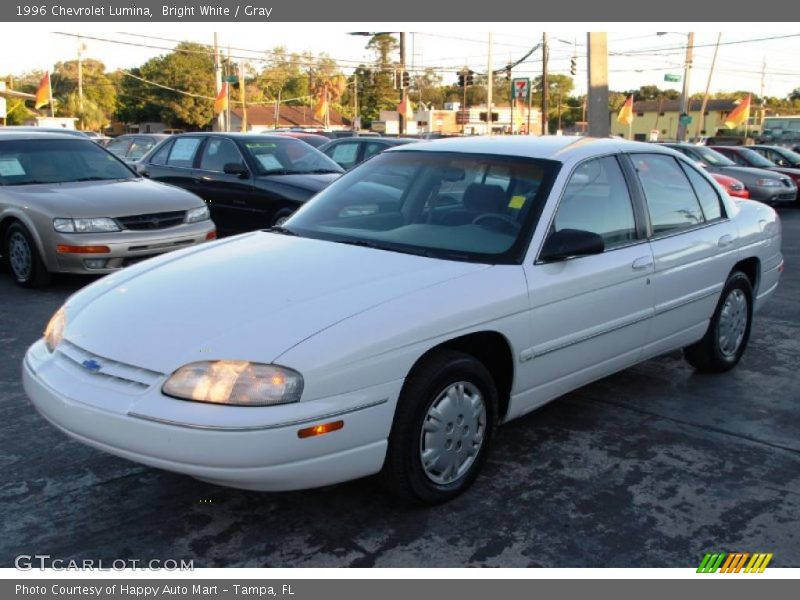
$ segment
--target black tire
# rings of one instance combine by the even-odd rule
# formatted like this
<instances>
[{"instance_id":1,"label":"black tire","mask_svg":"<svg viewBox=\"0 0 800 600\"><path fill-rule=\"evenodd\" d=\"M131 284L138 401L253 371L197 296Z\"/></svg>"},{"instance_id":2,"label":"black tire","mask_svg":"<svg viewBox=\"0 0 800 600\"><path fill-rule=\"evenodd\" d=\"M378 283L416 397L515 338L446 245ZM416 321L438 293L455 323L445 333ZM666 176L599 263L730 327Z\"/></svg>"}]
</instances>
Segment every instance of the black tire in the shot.
<instances>
[{"instance_id":1,"label":"black tire","mask_svg":"<svg viewBox=\"0 0 800 600\"><path fill-rule=\"evenodd\" d=\"M396 409L385 462L380 475L381 482L389 492L407 502L415 504L435 504L450 500L466 490L476 478L488 452L496 430L498 398L494 379L482 363L470 355L450 350L442 350L431 355L413 369L405 381ZM443 423L440 437L454 437L446 442L450 445L438 455L448 459L455 453L464 458L464 471L447 482L435 482L422 465L423 423L432 422L428 412L436 401L444 402L445 390L463 383L468 384L467 391L477 403L479 396L473 393L476 389L482 397L485 417L483 427L477 426L470 431L468 426L475 412L466 416L466 420ZM469 447L475 447L475 430L480 430L482 436L474 456L470 459ZM447 480L448 472L441 474Z\"/></svg>"},{"instance_id":2,"label":"black tire","mask_svg":"<svg viewBox=\"0 0 800 600\"><path fill-rule=\"evenodd\" d=\"M51 278L42 260L36 244L26 227L20 223L16 222L7 228L3 241L3 252L11 274L16 283L23 287L31 288L44 287L49 283ZM23 258L27 253L27 259Z\"/></svg>"},{"instance_id":3,"label":"black tire","mask_svg":"<svg viewBox=\"0 0 800 600\"><path fill-rule=\"evenodd\" d=\"M732 369L740 360L747 346L749 339L753 315L753 292L751 282L745 274L739 271L733 271L729 277L723 289L715 311L705 335L700 341L684 349L684 358L698 371L710 373L720 373ZM731 308L730 304L726 310L726 304L730 300L735 303L739 294L744 296L746 311L743 335L734 350L728 343L727 351L722 345L720 339L721 330L720 325L724 310L728 320Z\"/></svg>"},{"instance_id":4,"label":"black tire","mask_svg":"<svg viewBox=\"0 0 800 600\"><path fill-rule=\"evenodd\" d=\"M292 215L294 211L290 209L281 209L274 214L272 221L272 226L280 226L287 219Z\"/></svg>"}]
</instances>

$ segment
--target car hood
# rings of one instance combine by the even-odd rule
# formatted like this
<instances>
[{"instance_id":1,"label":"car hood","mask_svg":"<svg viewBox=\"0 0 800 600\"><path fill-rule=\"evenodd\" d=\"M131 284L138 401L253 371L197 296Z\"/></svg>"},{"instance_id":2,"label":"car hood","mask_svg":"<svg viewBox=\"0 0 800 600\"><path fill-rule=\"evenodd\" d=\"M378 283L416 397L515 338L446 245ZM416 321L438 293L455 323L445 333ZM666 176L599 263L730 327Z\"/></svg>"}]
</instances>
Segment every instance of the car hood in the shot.
<instances>
[{"instance_id":1,"label":"car hood","mask_svg":"<svg viewBox=\"0 0 800 600\"><path fill-rule=\"evenodd\" d=\"M319 174L300 174L270 175L258 176L258 181L259 187L269 189L277 193L291 197L299 194L302 198L298 197L297 200L304 200L312 196L326 187L341 176L341 173L323 173Z\"/></svg>"},{"instance_id":2,"label":"car hood","mask_svg":"<svg viewBox=\"0 0 800 600\"><path fill-rule=\"evenodd\" d=\"M756 179L766 178L781 179L781 174L771 170L764 169L753 167L731 166L722 166L714 168L715 172L722 173L738 179L746 184L753 184Z\"/></svg>"},{"instance_id":3,"label":"car hood","mask_svg":"<svg viewBox=\"0 0 800 600\"><path fill-rule=\"evenodd\" d=\"M193 194L175 187L140 178L141 179L80 182L53 184L42 184L22 186L6 186L2 188L2 194L15 200L48 213L55 217L120 217L130 215L183 210L203 205L202 200Z\"/></svg>"},{"instance_id":4,"label":"car hood","mask_svg":"<svg viewBox=\"0 0 800 600\"><path fill-rule=\"evenodd\" d=\"M65 339L97 355L166 374L192 361L222 359L270 362L282 353L324 329L375 306L417 290L490 267L480 264L441 260L355 246L263 232L254 232L143 262L89 286L68 300Z\"/></svg>"}]
</instances>

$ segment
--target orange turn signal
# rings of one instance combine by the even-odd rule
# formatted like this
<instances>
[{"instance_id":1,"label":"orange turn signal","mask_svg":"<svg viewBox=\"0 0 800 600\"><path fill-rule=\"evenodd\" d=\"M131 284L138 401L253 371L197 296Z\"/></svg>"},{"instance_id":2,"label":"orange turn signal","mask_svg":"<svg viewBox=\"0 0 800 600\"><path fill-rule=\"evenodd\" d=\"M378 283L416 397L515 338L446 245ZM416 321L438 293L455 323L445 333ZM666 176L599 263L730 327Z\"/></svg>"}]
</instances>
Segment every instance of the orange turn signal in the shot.
<instances>
[{"instance_id":1,"label":"orange turn signal","mask_svg":"<svg viewBox=\"0 0 800 600\"><path fill-rule=\"evenodd\" d=\"M323 435L343 428L344 424L342 420L337 421L305 428L298 431L298 437L302 439L312 437Z\"/></svg>"},{"instance_id":2,"label":"orange turn signal","mask_svg":"<svg viewBox=\"0 0 800 600\"><path fill-rule=\"evenodd\" d=\"M103 254L111 252L109 246L81 246L61 245L57 245L57 252L67 254Z\"/></svg>"},{"instance_id":3,"label":"orange turn signal","mask_svg":"<svg viewBox=\"0 0 800 600\"><path fill-rule=\"evenodd\" d=\"M205 237L206 240L213 240L217 238L217 234L216 230L215 230L207 233Z\"/></svg>"}]
</instances>

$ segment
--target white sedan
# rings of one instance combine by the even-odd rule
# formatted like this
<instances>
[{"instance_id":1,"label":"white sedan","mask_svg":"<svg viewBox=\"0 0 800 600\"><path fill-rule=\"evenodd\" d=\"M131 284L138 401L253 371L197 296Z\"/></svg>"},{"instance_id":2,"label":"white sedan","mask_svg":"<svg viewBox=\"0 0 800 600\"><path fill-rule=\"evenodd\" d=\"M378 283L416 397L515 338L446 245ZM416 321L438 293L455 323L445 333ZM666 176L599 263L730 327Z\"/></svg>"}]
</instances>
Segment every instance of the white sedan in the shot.
<instances>
[{"instance_id":1,"label":"white sedan","mask_svg":"<svg viewBox=\"0 0 800 600\"><path fill-rule=\"evenodd\" d=\"M326 485L379 473L393 493L423 504L448 500L471 485L485 459L497 425L530 412L566 392L657 355L682 348L689 363L700 371L722 372L736 365L746 348L754 313L775 290L783 268L780 221L773 210L762 203L735 201L688 159L664 147L609 139L516 137L457 139L402 146L372 158L325 189L281 227L246 234L155 258L99 280L68 299L24 358L25 390L44 418L78 440L118 456L223 485L254 490L290 490Z\"/></svg>"}]
</instances>

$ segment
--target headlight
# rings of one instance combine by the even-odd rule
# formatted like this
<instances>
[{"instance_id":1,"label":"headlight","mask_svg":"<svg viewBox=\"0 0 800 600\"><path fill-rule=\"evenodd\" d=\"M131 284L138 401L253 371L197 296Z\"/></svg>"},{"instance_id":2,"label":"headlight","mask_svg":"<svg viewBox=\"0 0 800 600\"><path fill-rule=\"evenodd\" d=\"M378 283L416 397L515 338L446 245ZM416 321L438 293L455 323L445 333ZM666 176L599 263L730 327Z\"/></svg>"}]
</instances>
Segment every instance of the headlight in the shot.
<instances>
[{"instance_id":1,"label":"headlight","mask_svg":"<svg viewBox=\"0 0 800 600\"><path fill-rule=\"evenodd\" d=\"M227 361L223 360L191 363L180 368L172 374L162 388L163 394L187 400L222 404L246 406L267 406L295 402L300 399L303 388L303 377L298 373L288 368L267 364L251 363L247 361Z\"/></svg>"},{"instance_id":2,"label":"headlight","mask_svg":"<svg viewBox=\"0 0 800 600\"><path fill-rule=\"evenodd\" d=\"M204 206L191 209L187 211L185 221L187 223L192 223L202 221L208 219L210 215L207 206Z\"/></svg>"},{"instance_id":3,"label":"headlight","mask_svg":"<svg viewBox=\"0 0 800 600\"><path fill-rule=\"evenodd\" d=\"M780 182L776 179L763 178L756 180L756 184L761 186L768 187L776 187L780 185Z\"/></svg>"},{"instance_id":4,"label":"headlight","mask_svg":"<svg viewBox=\"0 0 800 600\"><path fill-rule=\"evenodd\" d=\"M49 352L53 352L63 339L63 334L66 323L65 307L61 306L53 315L47 325L44 334L44 341Z\"/></svg>"},{"instance_id":5,"label":"headlight","mask_svg":"<svg viewBox=\"0 0 800 600\"><path fill-rule=\"evenodd\" d=\"M92 233L115 232L121 230L117 223L111 218L56 218L53 222L56 231L64 233Z\"/></svg>"}]
</instances>

